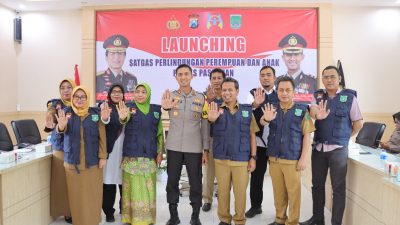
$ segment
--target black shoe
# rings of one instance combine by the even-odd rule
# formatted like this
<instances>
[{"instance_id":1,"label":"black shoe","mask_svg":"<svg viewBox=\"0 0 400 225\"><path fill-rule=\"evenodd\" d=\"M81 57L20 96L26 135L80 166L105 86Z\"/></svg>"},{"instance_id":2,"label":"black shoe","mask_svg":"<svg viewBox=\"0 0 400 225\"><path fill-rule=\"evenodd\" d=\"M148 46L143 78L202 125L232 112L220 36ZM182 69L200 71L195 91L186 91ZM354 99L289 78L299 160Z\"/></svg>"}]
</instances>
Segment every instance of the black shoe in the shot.
<instances>
[{"instance_id":1,"label":"black shoe","mask_svg":"<svg viewBox=\"0 0 400 225\"><path fill-rule=\"evenodd\" d=\"M202 209L205 213L206 212L210 211L211 207L211 203L204 203L202 207Z\"/></svg>"},{"instance_id":2,"label":"black shoe","mask_svg":"<svg viewBox=\"0 0 400 225\"><path fill-rule=\"evenodd\" d=\"M180 224L180 220L178 216L177 205L178 204L169 204L170 219L167 221L166 225L176 225Z\"/></svg>"},{"instance_id":3,"label":"black shoe","mask_svg":"<svg viewBox=\"0 0 400 225\"><path fill-rule=\"evenodd\" d=\"M70 223L68 224L72 224L72 217L66 216L64 218L65 222Z\"/></svg>"},{"instance_id":4,"label":"black shoe","mask_svg":"<svg viewBox=\"0 0 400 225\"><path fill-rule=\"evenodd\" d=\"M260 214L262 213L262 209L259 207L251 207L245 214L246 217L249 218L253 218L255 215Z\"/></svg>"},{"instance_id":5,"label":"black shoe","mask_svg":"<svg viewBox=\"0 0 400 225\"><path fill-rule=\"evenodd\" d=\"M115 220L114 215L106 215L106 222L115 222Z\"/></svg>"},{"instance_id":6,"label":"black shoe","mask_svg":"<svg viewBox=\"0 0 400 225\"><path fill-rule=\"evenodd\" d=\"M273 222L267 225L284 225L286 224L276 223L278 222Z\"/></svg>"},{"instance_id":7,"label":"black shoe","mask_svg":"<svg viewBox=\"0 0 400 225\"><path fill-rule=\"evenodd\" d=\"M226 223L221 221L218 225L230 225L232 224Z\"/></svg>"},{"instance_id":8,"label":"black shoe","mask_svg":"<svg viewBox=\"0 0 400 225\"><path fill-rule=\"evenodd\" d=\"M202 224L199 218L200 211L200 207L196 206L192 206L193 209L192 212L190 223L190 225L202 225Z\"/></svg>"},{"instance_id":9,"label":"black shoe","mask_svg":"<svg viewBox=\"0 0 400 225\"><path fill-rule=\"evenodd\" d=\"M325 223L322 219L322 222L321 220L317 220L313 217L312 216L309 220L302 222L299 223L299 225L325 225Z\"/></svg>"},{"instance_id":10,"label":"black shoe","mask_svg":"<svg viewBox=\"0 0 400 225\"><path fill-rule=\"evenodd\" d=\"M202 224L199 218L191 218L190 223L190 225L202 225Z\"/></svg>"}]
</instances>

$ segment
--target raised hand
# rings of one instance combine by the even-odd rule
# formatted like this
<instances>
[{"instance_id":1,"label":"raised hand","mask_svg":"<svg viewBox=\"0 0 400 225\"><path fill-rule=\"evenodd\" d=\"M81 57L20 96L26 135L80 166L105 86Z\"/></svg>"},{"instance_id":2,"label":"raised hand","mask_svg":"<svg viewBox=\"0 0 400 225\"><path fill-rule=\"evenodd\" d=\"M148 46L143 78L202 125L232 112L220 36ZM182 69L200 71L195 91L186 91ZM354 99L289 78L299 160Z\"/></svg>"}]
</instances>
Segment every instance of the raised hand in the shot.
<instances>
[{"instance_id":1,"label":"raised hand","mask_svg":"<svg viewBox=\"0 0 400 225\"><path fill-rule=\"evenodd\" d=\"M171 93L168 88L163 94L161 104L162 108L166 110L171 109L173 107L173 103Z\"/></svg>"},{"instance_id":2,"label":"raised hand","mask_svg":"<svg viewBox=\"0 0 400 225\"><path fill-rule=\"evenodd\" d=\"M219 110L217 103L213 102L212 102L209 104L208 119L210 122L215 122L218 118L221 113Z\"/></svg>"},{"instance_id":3,"label":"raised hand","mask_svg":"<svg viewBox=\"0 0 400 225\"><path fill-rule=\"evenodd\" d=\"M117 106L117 109L120 121L121 120L125 120L128 116L129 114L129 110L125 104L124 101L120 101Z\"/></svg>"},{"instance_id":4,"label":"raised hand","mask_svg":"<svg viewBox=\"0 0 400 225\"><path fill-rule=\"evenodd\" d=\"M329 108L327 111L327 101L322 100L318 105L317 110L315 117L317 120L321 120L325 119L329 114L330 112Z\"/></svg>"},{"instance_id":5,"label":"raised hand","mask_svg":"<svg viewBox=\"0 0 400 225\"><path fill-rule=\"evenodd\" d=\"M265 96L263 88L257 88L254 93L254 98L253 107L255 107L255 108L260 106L265 100Z\"/></svg>"},{"instance_id":6,"label":"raised hand","mask_svg":"<svg viewBox=\"0 0 400 225\"><path fill-rule=\"evenodd\" d=\"M113 109L109 107L108 102L109 101L105 101L100 107L101 111L101 117L102 121L107 121L109 118L112 110Z\"/></svg>"},{"instance_id":7,"label":"raised hand","mask_svg":"<svg viewBox=\"0 0 400 225\"><path fill-rule=\"evenodd\" d=\"M209 84L206 90L206 96L208 101L210 102L215 99L216 95L215 94L214 88L210 85Z\"/></svg>"},{"instance_id":8,"label":"raised hand","mask_svg":"<svg viewBox=\"0 0 400 225\"><path fill-rule=\"evenodd\" d=\"M65 114L64 110L60 109L58 110L58 114L59 115L55 114L57 120L58 126L58 130L60 131L64 131L67 125L68 121L68 119Z\"/></svg>"},{"instance_id":9,"label":"raised hand","mask_svg":"<svg viewBox=\"0 0 400 225\"><path fill-rule=\"evenodd\" d=\"M273 106L272 104L268 103L262 107L261 108L263 112L263 116L262 118L266 121L271 121L275 119L277 114L276 110Z\"/></svg>"},{"instance_id":10,"label":"raised hand","mask_svg":"<svg viewBox=\"0 0 400 225\"><path fill-rule=\"evenodd\" d=\"M55 125L53 118L53 114L51 112L47 112L46 116L45 127L52 129L56 126Z\"/></svg>"}]
</instances>

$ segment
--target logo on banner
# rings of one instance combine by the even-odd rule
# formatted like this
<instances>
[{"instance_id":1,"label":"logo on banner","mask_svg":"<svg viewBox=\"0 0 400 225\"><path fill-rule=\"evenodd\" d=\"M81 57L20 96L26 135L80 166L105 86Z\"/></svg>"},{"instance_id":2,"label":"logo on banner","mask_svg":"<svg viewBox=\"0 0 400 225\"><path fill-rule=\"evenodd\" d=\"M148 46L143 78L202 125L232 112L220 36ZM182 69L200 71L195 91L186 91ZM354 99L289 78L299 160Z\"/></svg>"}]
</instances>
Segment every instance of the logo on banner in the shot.
<instances>
[{"instance_id":1,"label":"logo on banner","mask_svg":"<svg viewBox=\"0 0 400 225\"><path fill-rule=\"evenodd\" d=\"M218 14L216 15L210 15L208 16L207 25L206 25L208 30L209 29L213 26L216 26L220 28L221 30L223 27L223 21L221 15L222 14Z\"/></svg>"},{"instance_id":2,"label":"logo on banner","mask_svg":"<svg viewBox=\"0 0 400 225\"><path fill-rule=\"evenodd\" d=\"M230 27L233 29L240 29L242 25L242 15L238 14L234 14L230 15Z\"/></svg>"},{"instance_id":3,"label":"logo on banner","mask_svg":"<svg viewBox=\"0 0 400 225\"><path fill-rule=\"evenodd\" d=\"M199 22L198 24L199 17L200 16L196 14L192 14L190 15L189 16L189 27L193 29L194 29L198 28Z\"/></svg>"},{"instance_id":4,"label":"logo on banner","mask_svg":"<svg viewBox=\"0 0 400 225\"><path fill-rule=\"evenodd\" d=\"M180 22L174 17L176 16L172 16L170 20L168 20L166 26L168 30L178 30L180 27Z\"/></svg>"}]
</instances>

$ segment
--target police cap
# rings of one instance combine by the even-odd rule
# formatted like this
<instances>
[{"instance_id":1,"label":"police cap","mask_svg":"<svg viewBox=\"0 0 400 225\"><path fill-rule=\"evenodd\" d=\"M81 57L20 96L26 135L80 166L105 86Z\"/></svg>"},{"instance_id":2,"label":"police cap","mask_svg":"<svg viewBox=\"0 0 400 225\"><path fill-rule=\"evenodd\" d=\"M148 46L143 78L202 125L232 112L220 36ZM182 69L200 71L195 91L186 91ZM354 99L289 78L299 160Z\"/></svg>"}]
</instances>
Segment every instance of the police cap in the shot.
<instances>
[{"instance_id":1,"label":"police cap","mask_svg":"<svg viewBox=\"0 0 400 225\"><path fill-rule=\"evenodd\" d=\"M117 35L113 35L106 39L103 44L103 48L107 50L107 51L120 52L124 52L127 50L125 49L129 47L129 42L127 38L119 34L115 34Z\"/></svg>"},{"instance_id":2,"label":"police cap","mask_svg":"<svg viewBox=\"0 0 400 225\"><path fill-rule=\"evenodd\" d=\"M282 52L290 54L293 53L302 53L304 47L305 48L307 45L307 43L303 37L295 33L292 33L287 35L280 41L279 46L284 51Z\"/></svg>"}]
</instances>

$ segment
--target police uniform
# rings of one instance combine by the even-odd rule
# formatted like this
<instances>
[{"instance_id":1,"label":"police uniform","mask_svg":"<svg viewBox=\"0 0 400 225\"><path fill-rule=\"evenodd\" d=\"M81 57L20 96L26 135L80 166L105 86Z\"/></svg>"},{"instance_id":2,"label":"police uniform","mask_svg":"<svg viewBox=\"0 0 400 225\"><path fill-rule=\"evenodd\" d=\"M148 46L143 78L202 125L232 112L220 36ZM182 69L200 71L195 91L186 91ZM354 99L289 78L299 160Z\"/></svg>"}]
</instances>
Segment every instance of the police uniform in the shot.
<instances>
[{"instance_id":1,"label":"police uniform","mask_svg":"<svg viewBox=\"0 0 400 225\"><path fill-rule=\"evenodd\" d=\"M121 84L126 92L133 92L137 84L137 79L134 75L122 70L120 74L114 74L109 67L108 69L97 74L96 81L96 93L107 93L109 89L112 85L117 83ZM117 34L110 37L105 40L103 44L103 48L107 50L107 52L122 52L126 53L126 50L129 46L129 42L127 38L121 35ZM102 100L101 98L97 100Z\"/></svg>"},{"instance_id":2,"label":"police uniform","mask_svg":"<svg viewBox=\"0 0 400 225\"><path fill-rule=\"evenodd\" d=\"M301 36L297 34L294 33L286 35L280 42L278 47L282 48L284 54L294 54L303 53L303 48L307 47L307 43L305 39ZM296 76L292 76L294 80L295 86L295 92L298 94L313 94L315 91L317 87L317 83L316 78L308 74L302 73L304 72L300 70ZM283 76L289 76L288 74L284 74Z\"/></svg>"},{"instance_id":3,"label":"police uniform","mask_svg":"<svg viewBox=\"0 0 400 225\"><path fill-rule=\"evenodd\" d=\"M186 164L186 169L188 174L190 187L190 195L189 197L193 210L199 210L202 204L202 154L204 149L209 149L209 126L207 118L208 110L208 104L205 96L201 93L193 90L187 94L184 93L179 90L176 90L171 93L173 100L177 102L176 106L168 110L170 121L170 126L166 141L167 157L167 167L168 179L166 187L167 195L167 201L171 207L179 202L179 182L181 174L182 166Z\"/></svg>"}]
</instances>

